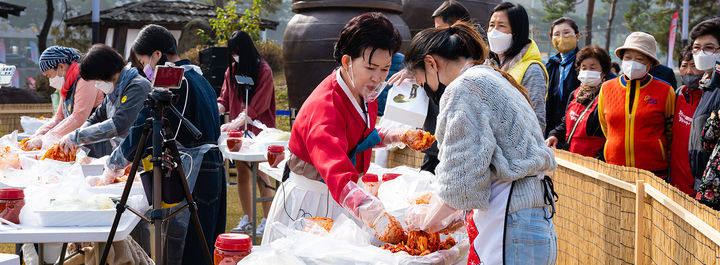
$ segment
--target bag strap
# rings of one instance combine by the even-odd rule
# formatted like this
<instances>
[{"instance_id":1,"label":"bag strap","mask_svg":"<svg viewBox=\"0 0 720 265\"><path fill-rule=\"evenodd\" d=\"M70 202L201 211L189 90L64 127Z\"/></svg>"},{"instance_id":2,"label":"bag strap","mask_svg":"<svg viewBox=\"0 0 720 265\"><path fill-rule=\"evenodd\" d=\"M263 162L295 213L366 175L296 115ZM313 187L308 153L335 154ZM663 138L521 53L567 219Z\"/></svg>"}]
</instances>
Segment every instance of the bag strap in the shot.
<instances>
[{"instance_id":1,"label":"bag strap","mask_svg":"<svg viewBox=\"0 0 720 265\"><path fill-rule=\"evenodd\" d=\"M597 94L593 99L585 108L578 118L573 127L568 137L567 141L567 145L569 146L573 137L574 133L576 130L578 126L592 105L594 105L594 104L597 99Z\"/></svg>"}]
</instances>

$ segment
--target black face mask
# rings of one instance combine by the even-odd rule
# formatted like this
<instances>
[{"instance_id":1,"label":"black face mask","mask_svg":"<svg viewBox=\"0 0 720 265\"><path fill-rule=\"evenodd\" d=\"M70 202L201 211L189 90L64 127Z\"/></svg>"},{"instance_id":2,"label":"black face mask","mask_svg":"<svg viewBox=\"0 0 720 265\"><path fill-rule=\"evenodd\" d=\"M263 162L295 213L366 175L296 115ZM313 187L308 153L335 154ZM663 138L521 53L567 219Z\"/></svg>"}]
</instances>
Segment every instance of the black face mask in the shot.
<instances>
[{"instance_id":1,"label":"black face mask","mask_svg":"<svg viewBox=\"0 0 720 265\"><path fill-rule=\"evenodd\" d=\"M439 72L437 72L438 88L435 92L430 87L427 80L427 72L425 72L425 82L423 85L423 87L429 98L437 105L439 105L439 102L441 97L444 92L446 85L440 82L439 77Z\"/></svg>"},{"instance_id":2,"label":"black face mask","mask_svg":"<svg viewBox=\"0 0 720 265\"><path fill-rule=\"evenodd\" d=\"M697 89L699 86L699 82L702 77L703 77L703 73L699 75L681 75L682 84L686 86L689 89Z\"/></svg>"}]
</instances>

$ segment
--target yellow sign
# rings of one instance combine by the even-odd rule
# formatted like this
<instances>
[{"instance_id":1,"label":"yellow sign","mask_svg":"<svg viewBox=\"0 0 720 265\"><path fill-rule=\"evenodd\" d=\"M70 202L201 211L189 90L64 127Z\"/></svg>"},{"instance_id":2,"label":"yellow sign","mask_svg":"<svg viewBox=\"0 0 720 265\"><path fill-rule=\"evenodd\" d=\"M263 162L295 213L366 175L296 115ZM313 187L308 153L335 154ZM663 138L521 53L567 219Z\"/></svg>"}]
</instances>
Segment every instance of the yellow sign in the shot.
<instances>
[{"instance_id":1,"label":"yellow sign","mask_svg":"<svg viewBox=\"0 0 720 265\"><path fill-rule=\"evenodd\" d=\"M121 103L125 103L127 99L127 96L123 96L121 99Z\"/></svg>"}]
</instances>

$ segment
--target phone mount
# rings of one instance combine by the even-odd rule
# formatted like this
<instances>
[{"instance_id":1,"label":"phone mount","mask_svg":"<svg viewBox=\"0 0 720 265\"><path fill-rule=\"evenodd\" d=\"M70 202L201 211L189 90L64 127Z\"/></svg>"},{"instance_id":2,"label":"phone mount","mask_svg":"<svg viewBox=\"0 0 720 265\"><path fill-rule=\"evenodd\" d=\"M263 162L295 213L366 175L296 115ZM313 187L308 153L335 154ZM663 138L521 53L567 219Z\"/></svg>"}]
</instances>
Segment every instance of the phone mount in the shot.
<instances>
[{"instance_id":1,"label":"phone mount","mask_svg":"<svg viewBox=\"0 0 720 265\"><path fill-rule=\"evenodd\" d=\"M243 134L245 137L252 138L249 132L248 127L248 120L249 116L247 115L247 111L249 104L249 92L254 83L253 79L250 77L242 75L235 75L236 82L240 85L244 87L246 93L245 94L245 115L246 117L244 127L244 132Z\"/></svg>"}]
</instances>

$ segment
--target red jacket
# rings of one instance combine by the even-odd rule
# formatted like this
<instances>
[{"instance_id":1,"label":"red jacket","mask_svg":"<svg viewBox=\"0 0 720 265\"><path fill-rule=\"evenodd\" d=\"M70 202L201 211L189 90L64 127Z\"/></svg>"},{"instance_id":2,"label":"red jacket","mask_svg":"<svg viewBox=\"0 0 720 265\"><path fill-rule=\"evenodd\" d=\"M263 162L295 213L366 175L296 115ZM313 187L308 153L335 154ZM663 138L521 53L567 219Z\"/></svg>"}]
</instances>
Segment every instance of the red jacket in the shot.
<instances>
[{"instance_id":1,"label":"red jacket","mask_svg":"<svg viewBox=\"0 0 720 265\"><path fill-rule=\"evenodd\" d=\"M684 85L677 90L677 95L673 125L673 138L671 144L670 179L671 184L691 196L695 197L695 191L693 187L695 180L690 170L689 155L689 138L693 116L703 93L701 89L688 90Z\"/></svg>"},{"instance_id":2,"label":"red jacket","mask_svg":"<svg viewBox=\"0 0 720 265\"><path fill-rule=\"evenodd\" d=\"M254 81L256 83L253 96L249 103L248 116L254 120L258 120L270 128L276 128L276 107L272 69L263 59L258 66L257 76ZM220 97L216 100L224 106L230 115L230 120L236 119L238 115L245 110L245 98L241 100L238 96L238 89L245 89L238 86L234 77L232 65L226 71ZM255 135L261 131L257 128L251 125L251 129Z\"/></svg>"},{"instance_id":3,"label":"red jacket","mask_svg":"<svg viewBox=\"0 0 720 265\"><path fill-rule=\"evenodd\" d=\"M297 116L293 126L289 143L289 148L292 153L302 160L314 165L327 185L332 196L337 202L344 186L350 181L357 182L360 173L366 172L369 167L372 150L366 150L356 155L356 165L352 164L348 156L355 146L373 131L377 117L377 101L368 104L367 111L369 126L340 86L334 72L321 82L303 104Z\"/></svg>"}]
</instances>

